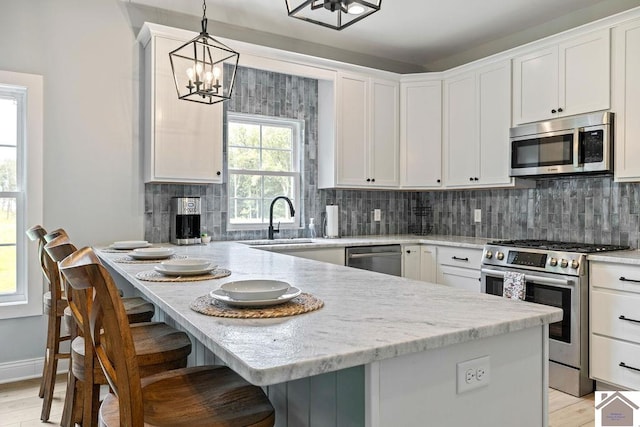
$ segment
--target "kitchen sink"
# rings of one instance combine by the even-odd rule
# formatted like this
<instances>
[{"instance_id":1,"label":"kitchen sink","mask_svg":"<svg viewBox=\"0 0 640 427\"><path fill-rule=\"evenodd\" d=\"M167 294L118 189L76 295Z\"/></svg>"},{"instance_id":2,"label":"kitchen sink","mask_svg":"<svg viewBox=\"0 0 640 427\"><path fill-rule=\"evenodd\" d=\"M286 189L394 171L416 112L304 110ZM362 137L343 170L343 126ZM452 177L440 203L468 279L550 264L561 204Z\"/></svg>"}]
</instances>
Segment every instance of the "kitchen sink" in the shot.
<instances>
[{"instance_id":1,"label":"kitchen sink","mask_svg":"<svg viewBox=\"0 0 640 427\"><path fill-rule=\"evenodd\" d=\"M242 241L238 242L241 243L252 246L280 245L303 244L311 244L315 242L311 239L301 238L290 238L288 239L275 239L271 240L267 239L261 240Z\"/></svg>"}]
</instances>

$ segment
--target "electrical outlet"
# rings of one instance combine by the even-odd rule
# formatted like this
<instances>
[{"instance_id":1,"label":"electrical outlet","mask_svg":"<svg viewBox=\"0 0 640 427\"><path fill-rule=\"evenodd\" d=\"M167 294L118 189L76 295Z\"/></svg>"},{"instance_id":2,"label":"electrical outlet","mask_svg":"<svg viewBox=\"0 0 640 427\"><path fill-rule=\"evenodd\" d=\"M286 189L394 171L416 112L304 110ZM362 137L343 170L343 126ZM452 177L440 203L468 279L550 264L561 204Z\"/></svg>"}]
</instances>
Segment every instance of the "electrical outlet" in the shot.
<instances>
[{"instance_id":1,"label":"electrical outlet","mask_svg":"<svg viewBox=\"0 0 640 427\"><path fill-rule=\"evenodd\" d=\"M474 209L474 222L476 222L478 223L482 221L482 213L481 209Z\"/></svg>"},{"instance_id":2,"label":"electrical outlet","mask_svg":"<svg viewBox=\"0 0 640 427\"><path fill-rule=\"evenodd\" d=\"M489 356L486 356L457 363L457 393L459 394L478 388L483 387L488 385L490 380L490 360Z\"/></svg>"},{"instance_id":3,"label":"electrical outlet","mask_svg":"<svg viewBox=\"0 0 640 427\"><path fill-rule=\"evenodd\" d=\"M381 221L381 209L374 209L374 221Z\"/></svg>"}]
</instances>

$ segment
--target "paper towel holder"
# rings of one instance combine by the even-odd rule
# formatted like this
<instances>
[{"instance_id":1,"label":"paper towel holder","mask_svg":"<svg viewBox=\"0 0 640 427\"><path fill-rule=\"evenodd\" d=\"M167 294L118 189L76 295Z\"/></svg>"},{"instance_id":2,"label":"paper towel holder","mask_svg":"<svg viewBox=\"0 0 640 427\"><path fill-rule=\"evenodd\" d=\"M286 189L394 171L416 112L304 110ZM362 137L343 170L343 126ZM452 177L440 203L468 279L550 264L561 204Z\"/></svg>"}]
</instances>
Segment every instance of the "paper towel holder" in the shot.
<instances>
[{"instance_id":1,"label":"paper towel holder","mask_svg":"<svg viewBox=\"0 0 640 427\"><path fill-rule=\"evenodd\" d=\"M340 237L339 234L339 225L338 227L335 231L335 235L329 235L329 232L328 213L326 209L325 210L322 214L322 225L323 237L329 239L336 239ZM332 205L327 205L327 208L335 206L337 211L338 206L337 205L331 204ZM337 222L338 218L336 218Z\"/></svg>"}]
</instances>

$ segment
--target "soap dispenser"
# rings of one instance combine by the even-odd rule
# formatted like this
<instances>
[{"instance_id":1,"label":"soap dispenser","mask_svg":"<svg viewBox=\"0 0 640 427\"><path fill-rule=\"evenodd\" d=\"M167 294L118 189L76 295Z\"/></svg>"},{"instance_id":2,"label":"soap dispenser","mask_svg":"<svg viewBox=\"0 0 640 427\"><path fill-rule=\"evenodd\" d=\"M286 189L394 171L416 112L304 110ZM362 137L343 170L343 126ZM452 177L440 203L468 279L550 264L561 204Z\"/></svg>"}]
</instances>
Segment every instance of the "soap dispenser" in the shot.
<instances>
[{"instance_id":1,"label":"soap dispenser","mask_svg":"<svg viewBox=\"0 0 640 427\"><path fill-rule=\"evenodd\" d=\"M316 235L315 222L314 218L310 218L308 226L309 232L309 237L312 238L316 238Z\"/></svg>"}]
</instances>

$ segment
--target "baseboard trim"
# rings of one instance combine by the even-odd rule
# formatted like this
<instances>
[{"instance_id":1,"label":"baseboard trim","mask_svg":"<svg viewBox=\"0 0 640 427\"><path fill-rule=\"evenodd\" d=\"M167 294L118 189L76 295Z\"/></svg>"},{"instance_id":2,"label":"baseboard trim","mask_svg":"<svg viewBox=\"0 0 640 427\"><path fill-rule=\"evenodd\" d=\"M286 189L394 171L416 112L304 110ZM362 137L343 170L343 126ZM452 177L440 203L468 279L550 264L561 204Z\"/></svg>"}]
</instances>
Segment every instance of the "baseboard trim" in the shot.
<instances>
[{"instance_id":1,"label":"baseboard trim","mask_svg":"<svg viewBox=\"0 0 640 427\"><path fill-rule=\"evenodd\" d=\"M28 359L2 363L0 363L0 384L9 383L28 379L41 377L44 363L44 357L40 358ZM68 372L68 360L64 359L58 361L58 374Z\"/></svg>"}]
</instances>

